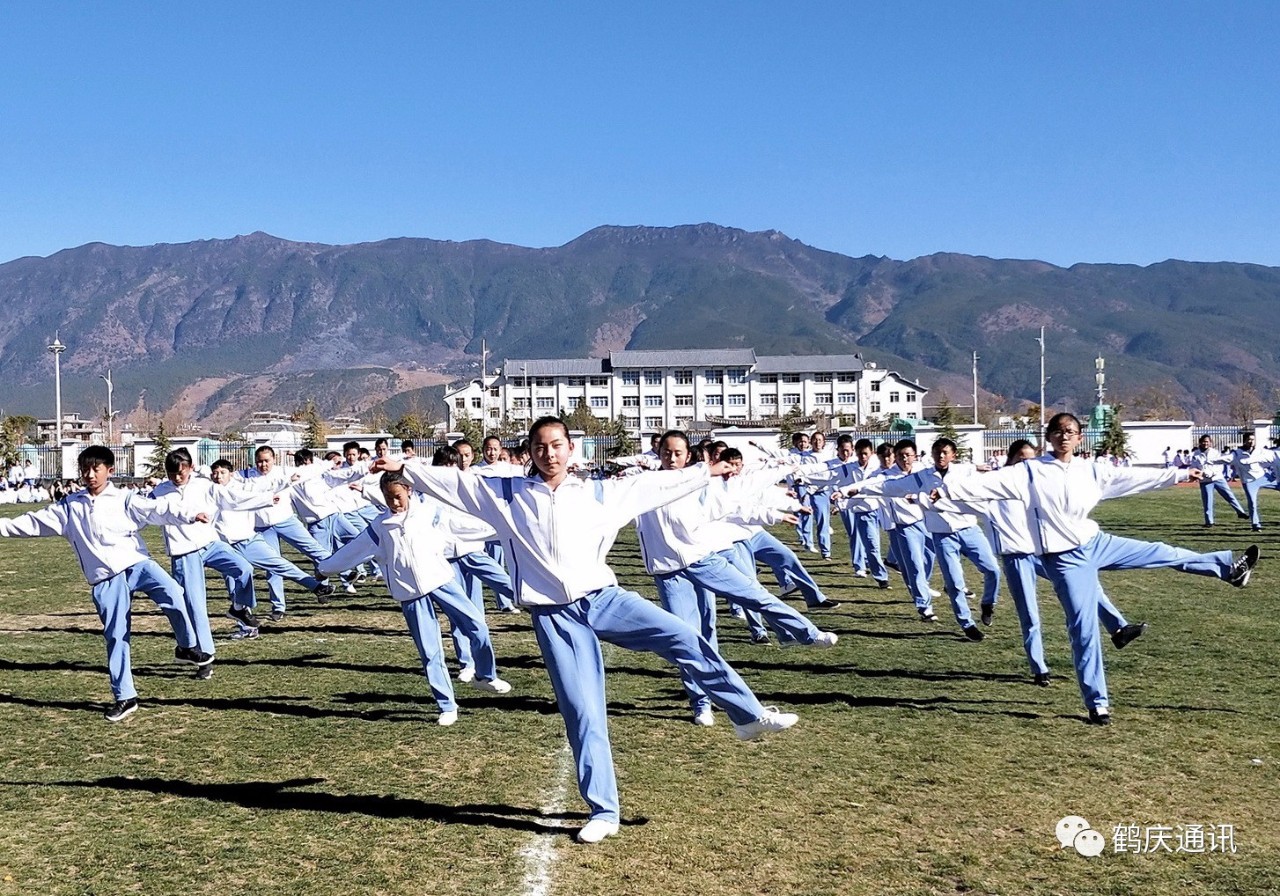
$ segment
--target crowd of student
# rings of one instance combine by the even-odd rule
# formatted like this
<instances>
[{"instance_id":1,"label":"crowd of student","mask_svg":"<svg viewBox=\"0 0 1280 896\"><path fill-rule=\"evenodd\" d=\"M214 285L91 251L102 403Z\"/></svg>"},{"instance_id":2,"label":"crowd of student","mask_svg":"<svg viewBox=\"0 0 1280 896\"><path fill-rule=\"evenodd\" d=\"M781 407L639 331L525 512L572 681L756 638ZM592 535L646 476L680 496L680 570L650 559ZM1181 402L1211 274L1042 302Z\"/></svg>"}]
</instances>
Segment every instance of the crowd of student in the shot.
<instances>
[{"instance_id":1,"label":"crowd of student","mask_svg":"<svg viewBox=\"0 0 1280 896\"><path fill-rule=\"evenodd\" d=\"M444 726L457 722L458 704L446 664L437 613L448 617L461 681L492 693L507 693L483 611L482 584L493 591L498 611L528 614L565 724L590 818L578 839L593 843L618 831L619 801L608 736L601 641L656 653L676 665L696 725L715 725L714 707L723 710L743 740L786 729L798 722L795 714L763 706L717 648L717 596L749 626L753 642L829 649L839 638L778 597L797 591L807 607L835 608L795 552L767 529L791 523L802 551L831 558L831 516L842 522L855 577L871 578L882 589L902 587L923 624L937 624L934 600L945 595L963 636L977 643L994 622L1002 578L1009 586L1034 684L1052 682L1041 639L1035 579L1047 578L1066 614L1075 674L1091 722L1111 721L1099 626L1120 649L1141 635L1147 623L1130 623L1100 589L1099 570L1168 567L1245 586L1260 556L1257 547L1206 554L1104 534L1088 516L1098 501L1191 480L1201 483L1211 524L1213 473L1222 463L1204 452L1200 466L1151 470L1097 465L1079 456L1081 425L1071 414L1058 414L1047 426L1048 453L1017 442L996 470L962 462L951 440L936 439L925 462L911 439L878 446L843 434L829 448L823 433L796 434L790 453L754 447L752 459L718 441L693 445L677 430L656 437L649 453L619 460L628 474L606 479L575 475L569 431L557 417L535 421L526 444L511 450L489 436L477 451L464 440L426 461L405 441L398 456L379 438L371 454L354 441L323 457L301 448L286 469L267 445L256 450L254 467L236 471L226 460L198 472L185 448L168 453L164 480L147 494L112 484L114 457L109 449L90 446L78 458L83 487L48 506L0 523L0 537L64 536L73 544L103 626L114 702L104 717L119 722L139 708L128 651L131 594L142 591L166 614L177 642L174 658L210 678L217 649L209 617L206 568L226 583L235 639L259 636L254 570L264 572L272 622L288 613L283 582L291 579L324 601L339 587L353 593L359 581L382 581L401 607ZM632 522L659 604L621 587L605 559L619 528ZM137 529L160 525L171 564L168 573L149 557ZM308 573L281 555L281 540L299 550L315 567ZM965 559L981 577L980 595L965 586ZM760 584L757 563L772 571L779 595ZM934 566L941 572L943 593L930 585Z\"/></svg>"}]
</instances>

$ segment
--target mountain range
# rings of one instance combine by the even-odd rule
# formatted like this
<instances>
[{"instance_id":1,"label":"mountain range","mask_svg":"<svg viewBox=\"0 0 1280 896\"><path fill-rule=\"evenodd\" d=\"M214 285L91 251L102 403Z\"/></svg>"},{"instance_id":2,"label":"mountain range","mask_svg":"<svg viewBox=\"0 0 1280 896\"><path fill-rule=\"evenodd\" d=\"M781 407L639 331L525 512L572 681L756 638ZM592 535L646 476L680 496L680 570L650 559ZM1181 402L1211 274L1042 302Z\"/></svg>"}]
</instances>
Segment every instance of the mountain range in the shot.
<instances>
[{"instance_id":1,"label":"mountain range","mask_svg":"<svg viewBox=\"0 0 1280 896\"><path fill-rule=\"evenodd\" d=\"M1065 268L1034 260L1009 260L944 253L903 261L874 256L851 257L805 245L776 231L755 232L704 223L679 227L601 226L555 248L529 248L482 240L459 242L406 238L339 246L294 242L261 233L225 239L129 248L98 243L0 264L0 410L52 417L53 359L46 347L55 335L68 347L61 360L65 410L95 417L106 403L102 373L112 370L116 411L231 428L258 410L290 411L312 400L324 414L436 412L442 382L478 372L482 339L487 342L491 369L504 357L586 357L621 349L751 347L767 355L855 351L967 406L973 352L979 353L980 407L1018 409L1039 397L1039 328L1045 327L1048 406L1086 411L1093 402L1095 356L1105 356L1110 395L1132 406L1165 402L1164 412L1219 418L1243 388L1258 394L1269 416L1280 383L1279 346L1269 326L1280 309L1280 268L1238 263L1080 264Z\"/></svg>"}]
</instances>

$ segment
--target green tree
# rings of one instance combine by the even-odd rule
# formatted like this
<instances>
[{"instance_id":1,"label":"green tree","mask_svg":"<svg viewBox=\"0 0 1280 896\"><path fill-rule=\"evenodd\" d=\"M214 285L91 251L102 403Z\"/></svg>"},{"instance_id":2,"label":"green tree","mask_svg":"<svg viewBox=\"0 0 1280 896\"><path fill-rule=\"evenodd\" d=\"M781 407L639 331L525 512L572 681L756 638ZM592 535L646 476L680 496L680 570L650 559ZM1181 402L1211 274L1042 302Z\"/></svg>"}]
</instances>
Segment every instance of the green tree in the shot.
<instances>
[{"instance_id":1,"label":"green tree","mask_svg":"<svg viewBox=\"0 0 1280 896\"><path fill-rule=\"evenodd\" d=\"M580 397L572 413L565 414L561 408L561 417L571 431L580 431L589 436L594 436L604 434L608 428L610 421L603 420L591 412L584 397Z\"/></svg>"},{"instance_id":2,"label":"green tree","mask_svg":"<svg viewBox=\"0 0 1280 896\"><path fill-rule=\"evenodd\" d=\"M960 434L956 428L957 420L955 409L951 403L946 392L942 391L939 395L937 408L933 420L936 431L936 438L948 438L958 446L957 453L961 458L966 459L970 453L961 441Z\"/></svg>"},{"instance_id":3,"label":"green tree","mask_svg":"<svg viewBox=\"0 0 1280 896\"><path fill-rule=\"evenodd\" d=\"M484 436L484 431L480 421L473 418L464 411L458 420L458 430L467 441L477 448L482 444Z\"/></svg>"},{"instance_id":4,"label":"green tree","mask_svg":"<svg viewBox=\"0 0 1280 896\"><path fill-rule=\"evenodd\" d=\"M1121 414L1124 405L1115 404L1108 413L1105 427L1101 436L1093 447L1096 452L1108 452L1117 457L1127 455L1127 435L1122 427Z\"/></svg>"},{"instance_id":5,"label":"green tree","mask_svg":"<svg viewBox=\"0 0 1280 896\"><path fill-rule=\"evenodd\" d=\"M637 452L636 442L632 438L628 427L623 418L620 416L606 424L601 435L613 437L614 445L607 452L607 457L615 457L631 455Z\"/></svg>"},{"instance_id":6,"label":"green tree","mask_svg":"<svg viewBox=\"0 0 1280 896\"><path fill-rule=\"evenodd\" d=\"M529 423L526 419L514 419L504 413L499 424L494 433L503 441L522 439L528 435Z\"/></svg>"},{"instance_id":7,"label":"green tree","mask_svg":"<svg viewBox=\"0 0 1280 896\"><path fill-rule=\"evenodd\" d=\"M391 431L395 437L403 439L421 439L430 438L434 433L432 428L425 418L414 412L410 411L399 418L391 425Z\"/></svg>"},{"instance_id":8,"label":"green tree","mask_svg":"<svg viewBox=\"0 0 1280 896\"><path fill-rule=\"evenodd\" d=\"M325 448L327 444L327 428L313 401L309 400L304 408L295 414L296 418L305 424L305 430L303 438L303 446L313 450L320 450Z\"/></svg>"},{"instance_id":9,"label":"green tree","mask_svg":"<svg viewBox=\"0 0 1280 896\"><path fill-rule=\"evenodd\" d=\"M12 464L21 457L21 447L30 440L30 431L35 427L37 422L35 418L27 415L6 415L0 423L0 456L5 464Z\"/></svg>"},{"instance_id":10,"label":"green tree","mask_svg":"<svg viewBox=\"0 0 1280 896\"><path fill-rule=\"evenodd\" d=\"M803 430L804 415L799 406L794 404L783 416L780 421L779 446L784 449L790 449L792 445L792 435L796 432Z\"/></svg>"},{"instance_id":11,"label":"green tree","mask_svg":"<svg viewBox=\"0 0 1280 896\"><path fill-rule=\"evenodd\" d=\"M147 461L147 475L161 477L165 475L165 457L172 449L172 444L164 421L162 418L158 423L153 437L155 443L152 452Z\"/></svg>"},{"instance_id":12,"label":"green tree","mask_svg":"<svg viewBox=\"0 0 1280 896\"><path fill-rule=\"evenodd\" d=\"M957 421L955 411L946 392L942 391L939 395L936 410L932 421L937 431L937 436L947 438L959 443L959 434L956 428Z\"/></svg>"}]
</instances>

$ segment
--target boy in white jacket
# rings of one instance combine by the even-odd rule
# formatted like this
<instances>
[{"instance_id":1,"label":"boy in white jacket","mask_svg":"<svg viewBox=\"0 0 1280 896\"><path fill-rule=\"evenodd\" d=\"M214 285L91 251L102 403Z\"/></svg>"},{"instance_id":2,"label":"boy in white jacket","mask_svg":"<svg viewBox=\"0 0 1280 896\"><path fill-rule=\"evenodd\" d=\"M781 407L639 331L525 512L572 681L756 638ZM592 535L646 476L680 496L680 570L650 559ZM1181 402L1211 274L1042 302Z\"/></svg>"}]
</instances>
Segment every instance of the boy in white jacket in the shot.
<instances>
[{"instance_id":1,"label":"boy in white jacket","mask_svg":"<svg viewBox=\"0 0 1280 896\"><path fill-rule=\"evenodd\" d=\"M211 664L213 656L200 650L178 584L150 557L137 531L147 524L182 524L208 520L204 514L182 516L170 499L150 500L131 490L117 489L109 480L114 471L114 452L103 446L91 446L80 453L77 464L86 487L49 506L0 523L0 537L65 537L71 544L92 591L92 597L104 630L114 702L105 713L107 721L118 722L137 711L138 700L131 673L130 630L130 608L133 591L142 591L161 608L173 628L177 642L175 660L200 667Z\"/></svg>"},{"instance_id":2,"label":"boy in white jacket","mask_svg":"<svg viewBox=\"0 0 1280 896\"><path fill-rule=\"evenodd\" d=\"M458 586L456 576L444 553L451 535L437 525L439 515L433 506L414 497L413 490L398 473L384 473L380 485L388 508L370 523L367 529L318 566L322 575L330 575L375 558L379 560L391 595L399 601L440 712L437 723L447 727L457 721L457 705L444 659L443 646L433 600L474 609ZM498 677L491 647L487 653L476 650L477 677L471 682L474 687L494 693L508 693L512 686Z\"/></svg>"}]
</instances>

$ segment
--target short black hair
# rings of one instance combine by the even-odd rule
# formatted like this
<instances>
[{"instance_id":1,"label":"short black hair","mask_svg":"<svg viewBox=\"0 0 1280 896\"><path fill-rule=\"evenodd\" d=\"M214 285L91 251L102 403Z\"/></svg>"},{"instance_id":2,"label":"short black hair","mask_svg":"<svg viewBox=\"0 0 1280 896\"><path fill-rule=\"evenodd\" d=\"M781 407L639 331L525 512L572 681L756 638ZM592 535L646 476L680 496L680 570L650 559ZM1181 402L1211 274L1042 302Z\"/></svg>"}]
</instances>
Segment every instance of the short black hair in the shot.
<instances>
[{"instance_id":1,"label":"short black hair","mask_svg":"<svg viewBox=\"0 0 1280 896\"><path fill-rule=\"evenodd\" d=\"M351 440L344 443L342 447L342 454L346 454L347 451L354 449L359 451L361 447L358 441Z\"/></svg>"},{"instance_id":2,"label":"short black hair","mask_svg":"<svg viewBox=\"0 0 1280 896\"><path fill-rule=\"evenodd\" d=\"M189 466L193 465L192 457L185 447L169 451L165 456L164 463L165 471L167 475L175 475L184 465Z\"/></svg>"},{"instance_id":3,"label":"short black hair","mask_svg":"<svg viewBox=\"0 0 1280 896\"><path fill-rule=\"evenodd\" d=\"M433 454L432 461L432 466L460 466L460 453L454 446L443 446L436 449Z\"/></svg>"},{"instance_id":4,"label":"short black hair","mask_svg":"<svg viewBox=\"0 0 1280 896\"><path fill-rule=\"evenodd\" d=\"M225 469L233 472L234 468L230 461L224 458L220 458L211 463L211 470L216 469Z\"/></svg>"},{"instance_id":5,"label":"short black hair","mask_svg":"<svg viewBox=\"0 0 1280 896\"><path fill-rule=\"evenodd\" d=\"M77 461L78 467L82 471L100 464L111 468L115 467L115 457L111 449L100 445L91 445L79 453Z\"/></svg>"},{"instance_id":6,"label":"short black hair","mask_svg":"<svg viewBox=\"0 0 1280 896\"><path fill-rule=\"evenodd\" d=\"M311 462L314 458L314 454L309 448L300 448L294 452L295 465L304 465Z\"/></svg>"}]
</instances>

